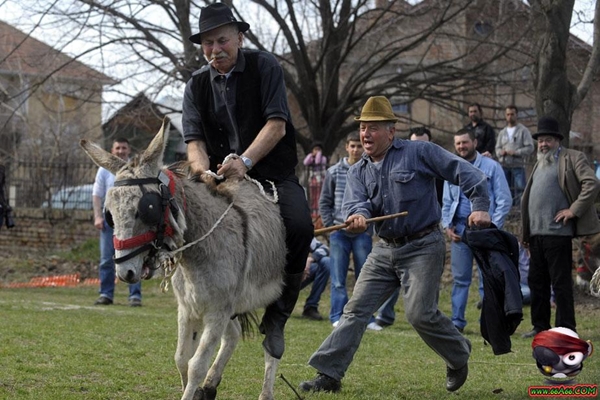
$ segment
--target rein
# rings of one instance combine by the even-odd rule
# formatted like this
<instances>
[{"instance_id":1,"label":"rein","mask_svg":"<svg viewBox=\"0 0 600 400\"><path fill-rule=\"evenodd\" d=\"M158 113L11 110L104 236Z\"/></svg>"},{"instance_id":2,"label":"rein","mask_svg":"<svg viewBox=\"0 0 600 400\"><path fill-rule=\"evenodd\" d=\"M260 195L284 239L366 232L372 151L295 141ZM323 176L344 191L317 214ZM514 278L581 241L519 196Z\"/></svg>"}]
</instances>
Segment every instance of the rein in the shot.
<instances>
[{"instance_id":1,"label":"rein","mask_svg":"<svg viewBox=\"0 0 600 400\"><path fill-rule=\"evenodd\" d=\"M243 178L255 184L258 188L261 194L269 201L275 204L279 203L278 202L278 196L275 184L271 181L266 181L270 183L273 194L272 197L267 194L264 189L261 183L257 180L252 178L246 173ZM221 180L225 179L224 175L218 175L212 171L208 170L203 173L216 179ZM227 164L230 160L241 158L237 154L231 153L224 158L223 164Z\"/></svg>"}]
</instances>

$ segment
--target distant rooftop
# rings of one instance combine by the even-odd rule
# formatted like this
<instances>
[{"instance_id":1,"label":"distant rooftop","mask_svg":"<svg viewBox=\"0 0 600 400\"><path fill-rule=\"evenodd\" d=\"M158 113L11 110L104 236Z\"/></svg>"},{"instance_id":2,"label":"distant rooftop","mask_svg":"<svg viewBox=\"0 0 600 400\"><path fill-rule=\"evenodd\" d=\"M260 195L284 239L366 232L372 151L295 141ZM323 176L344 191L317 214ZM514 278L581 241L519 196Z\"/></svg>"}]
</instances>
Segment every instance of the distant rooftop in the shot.
<instances>
[{"instance_id":1,"label":"distant rooftop","mask_svg":"<svg viewBox=\"0 0 600 400\"><path fill-rule=\"evenodd\" d=\"M10 25L0 20L0 73L6 73L23 74L33 76L44 76L52 72L58 77L71 80L83 80L101 83L106 85L117 83L117 81L38 40Z\"/></svg>"}]
</instances>

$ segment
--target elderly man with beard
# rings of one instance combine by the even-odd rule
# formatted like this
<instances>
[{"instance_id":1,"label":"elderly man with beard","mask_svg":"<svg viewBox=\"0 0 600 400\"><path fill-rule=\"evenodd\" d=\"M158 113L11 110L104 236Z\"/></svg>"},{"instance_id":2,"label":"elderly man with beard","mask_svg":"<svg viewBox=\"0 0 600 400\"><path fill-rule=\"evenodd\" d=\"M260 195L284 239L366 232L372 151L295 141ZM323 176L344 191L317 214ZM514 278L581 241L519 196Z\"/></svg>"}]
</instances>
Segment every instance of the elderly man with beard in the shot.
<instances>
[{"instance_id":1,"label":"elderly man with beard","mask_svg":"<svg viewBox=\"0 0 600 400\"><path fill-rule=\"evenodd\" d=\"M537 162L523 194L522 207L523 243L529 246L531 256L528 281L531 291L531 318L533 330L523 335L524 339L531 337L542 331L550 329L551 307L550 303L551 287L554 291L556 307L555 327L564 327L576 331L572 275L572 238L576 236L585 236L600 232L600 224L593 204L600 190L600 183L585 155L581 152L562 147L560 142L563 138L556 119L546 116L539 119L537 133L531 136L538 142Z\"/></svg>"}]
</instances>

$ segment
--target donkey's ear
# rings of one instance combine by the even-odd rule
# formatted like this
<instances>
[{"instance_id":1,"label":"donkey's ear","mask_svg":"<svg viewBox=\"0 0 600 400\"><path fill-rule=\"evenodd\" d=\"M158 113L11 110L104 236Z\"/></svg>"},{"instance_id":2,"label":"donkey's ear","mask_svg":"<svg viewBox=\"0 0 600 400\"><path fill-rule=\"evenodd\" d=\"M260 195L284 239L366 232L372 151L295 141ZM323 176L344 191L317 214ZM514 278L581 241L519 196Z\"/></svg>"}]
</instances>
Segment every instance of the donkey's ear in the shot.
<instances>
[{"instance_id":1,"label":"donkey's ear","mask_svg":"<svg viewBox=\"0 0 600 400\"><path fill-rule=\"evenodd\" d=\"M140 164L147 164L155 166L160 166L166 146L168 139L168 128L169 124L165 118L159 131L154 138L146 150L141 154Z\"/></svg>"},{"instance_id":2,"label":"donkey's ear","mask_svg":"<svg viewBox=\"0 0 600 400\"><path fill-rule=\"evenodd\" d=\"M94 162L97 165L106 169L114 175L127 163L120 158L106 151L96 144L88 141L84 139L80 140L80 145L87 154Z\"/></svg>"}]
</instances>

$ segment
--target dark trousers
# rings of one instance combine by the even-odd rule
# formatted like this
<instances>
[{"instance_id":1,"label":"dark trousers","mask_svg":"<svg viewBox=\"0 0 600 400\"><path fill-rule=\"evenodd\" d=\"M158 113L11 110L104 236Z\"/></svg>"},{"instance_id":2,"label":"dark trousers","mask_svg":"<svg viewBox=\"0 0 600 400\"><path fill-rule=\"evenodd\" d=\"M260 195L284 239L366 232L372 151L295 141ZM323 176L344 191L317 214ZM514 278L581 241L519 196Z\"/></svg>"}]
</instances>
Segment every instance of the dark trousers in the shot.
<instances>
[{"instance_id":1,"label":"dark trousers","mask_svg":"<svg viewBox=\"0 0 600 400\"><path fill-rule=\"evenodd\" d=\"M276 185L279 201L280 213L283 219L286 231L287 259L285 270L286 274L294 274L303 272L305 267L306 261L310 248L310 244L314 234L314 230L305 192L295 175L294 174L282 181L278 181Z\"/></svg>"},{"instance_id":2,"label":"dark trousers","mask_svg":"<svg viewBox=\"0 0 600 400\"><path fill-rule=\"evenodd\" d=\"M550 303L551 297L551 287L554 291L556 307L555 327L564 327L576 331L572 273L572 238L564 236L545 236L540 235L531 237L529 245L531 255L528 282L531 292L531 321L535 330L541 331L550 329L551 307Z\"/></svg>"},{"instance_id":3,"label":"dark trousers","mask_svg":"<svg viewBox=\"0 0 600 400\"><path fill-rule=\"evenodd\" d=\"M296 176L292 175L284 180L276 183L280 211L286 230L286 243L288 252L286 260L283 292L276 301L267 306L259 329L265 336L263 347L273 358L280 359L284 352L284 327L293 310L298 298L302 277L310 247L310 243L314 234L313 225L304 190L300 185Z\"/></svg>"}]
</instances>

